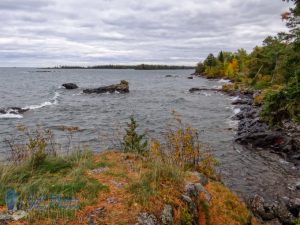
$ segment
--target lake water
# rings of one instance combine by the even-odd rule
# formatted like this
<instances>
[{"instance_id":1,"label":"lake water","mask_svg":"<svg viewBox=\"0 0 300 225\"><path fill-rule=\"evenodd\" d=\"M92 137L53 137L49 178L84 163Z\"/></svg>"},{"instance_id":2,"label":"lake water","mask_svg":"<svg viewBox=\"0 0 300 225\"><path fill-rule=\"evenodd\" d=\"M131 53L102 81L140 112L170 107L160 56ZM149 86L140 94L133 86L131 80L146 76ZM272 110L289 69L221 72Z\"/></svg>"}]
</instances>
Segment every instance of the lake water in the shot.
<instances>
[{"instance_id":1,"label":"lake water","mask_svg":"<svg viewBox=\"0 0 300 225\"><path fill-rule=\"evenodd\" d=\"M52 129L59 141L63 143L68 143L70 137L60 127L65 126L79 127L80 131L72 136L72 145L86 145L95 151L116 147L130 116L134 115L140 126L140 131L146 131L150 137L161 138L172 115L173 110L181 114L184 121L189 123L200 131L201 140L210 145L214 154L219 161L221 174L224 178L225 184L241 196L246 198L256 193L268 198L281 197L287 195L298 195L297 191L290 190L295 182L300 181L299 169L293 165L284 161L277 156L264 151L258 152L251 151L233 143L236 122L230 119L237 110L231 104L233 98L221 93L209 92L189 93L190 87L218 88L226 81L207 80L203 78L186 79L193 70L155 71L116 70L83 70L79 69L67 70L58 69L49 71L33 68L0 68L0 108L13 107L31 108L30 110L22 115L0 114L0 135L1 141L15 134L17 125L21 124L33 129L37 125ZM118 83L121 80L128 80L130 87L130 94L82 94L83 89ZM67 82L74 82L81 88L74 90L66 90L60 85ZM2 141L0 153L2 158L7 155L7 147ZM174 77L164 77L169 74Z\"/></svg>"}]
</instances>

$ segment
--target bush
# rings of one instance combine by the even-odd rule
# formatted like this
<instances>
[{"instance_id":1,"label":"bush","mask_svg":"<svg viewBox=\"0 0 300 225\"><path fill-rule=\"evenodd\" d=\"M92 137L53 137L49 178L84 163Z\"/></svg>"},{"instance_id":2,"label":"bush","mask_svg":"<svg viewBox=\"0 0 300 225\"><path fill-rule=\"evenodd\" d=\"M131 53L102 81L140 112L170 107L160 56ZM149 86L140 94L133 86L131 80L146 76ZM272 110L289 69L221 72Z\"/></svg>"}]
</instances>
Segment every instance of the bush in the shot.
<instances>
[{"instance_id":1,"label":"bush","mask_svg":"<svg viewBox=\"0 0 300 225\"><path fill-rule=\"evenodd\" d=\"M130 118L130 123L127 124L126 134L124 135L122 144L124 152L128 152L135 153L142 155L146 155L147 153L147 148L148 144L146 140L144 142L143 139L145 138L145 134L143 134L139 135L136 130L138 126L136 121L132 115Z\"/></svg>"},{"instance_id":2,"label":"bush","mask_svg":"<svg viewBox=\"0 0 300 225\"><path fill-rule=\"evenodd\" d=\"M162 145L156 140L151 143L151 153L160 156L164 162L178 166L184 170L196 170L212 178L215 178L215 167L218 163L210 153L208 145L207 145L199 141L199 135L197 130L188 125L183 123L179 116L174 114L174 122L170 126L167 132L166 137L166 143Z\"/></svg>"}]
</instances>

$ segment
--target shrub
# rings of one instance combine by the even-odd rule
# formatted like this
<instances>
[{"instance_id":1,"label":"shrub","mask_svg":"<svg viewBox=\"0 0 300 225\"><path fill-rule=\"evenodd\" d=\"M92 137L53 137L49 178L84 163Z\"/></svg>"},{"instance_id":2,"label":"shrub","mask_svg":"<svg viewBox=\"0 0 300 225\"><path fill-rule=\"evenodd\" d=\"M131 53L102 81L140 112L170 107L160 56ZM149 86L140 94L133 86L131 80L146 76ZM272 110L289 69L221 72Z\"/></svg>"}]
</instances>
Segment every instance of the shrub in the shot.
<instances>
[{"instance_id":1,"label":"shrub","mask_svg":"<svg viewBox=\"0 0 300 225\"><path fill-rule=\"evenodd\" d=\"M127 124L128 129L125 129L126 133L123 138L123 142L122 144L124 152L129 152L136 153L142 155L146 155L147 153L147 146L148 144L146 140L144 142L143 139L145 138L145 134L138 134L136 130L138 126L137 122L136 121L132 115L130 118L130 123Z\"/></svg>"},{"instance_id":2,"label":"shrub","mask_svg":"<svg viewBox=\"0 0 300 225\"><path fill-rule=\"evenodd\" d=\"M173 164L178 166L184 170L190 170L188 169L197 170L203 173L208 176L214 178L215 176L215 165L218 163L210 153L208 145L201 142L200 143L198 131L189 125L183 123L179 116L174 114L174 122L169 128L166 134L166 142L162 146L159 141L155 140L151 143L151 147L150 152L153 154L159 155L165 163Z\"/></svg>"}]
</instances>

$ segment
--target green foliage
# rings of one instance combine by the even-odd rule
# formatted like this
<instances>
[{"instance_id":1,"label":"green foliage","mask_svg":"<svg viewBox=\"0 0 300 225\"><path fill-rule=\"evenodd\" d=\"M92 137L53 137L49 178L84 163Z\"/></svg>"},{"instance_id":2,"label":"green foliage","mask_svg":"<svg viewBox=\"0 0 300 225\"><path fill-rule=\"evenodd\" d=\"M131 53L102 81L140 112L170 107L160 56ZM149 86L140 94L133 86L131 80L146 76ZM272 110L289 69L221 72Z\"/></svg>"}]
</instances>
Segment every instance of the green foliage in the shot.
<instances>
[{"instance_id":1,"label":"green foliage","mask_svg":"<svg viewBox=\"0 0 300 225\"><path fill-rule=\"evenodd\" d=\"M277 92L270 93L267 97L261 114L264 120L272 126L277 124L281 124L285 120L291 120L295 122L300 122L300 93L299 82L294 82L290 84L285 88Z\"/></svg>"},{"instance_id":2,"label":"green foliage","mask_svg":"<svg viewBox=\"0 0 300 225\"><path fill-rule=\"evenodd\" d=\"M205 61L204 62L205 65L211 69L212 67L216 66L217 62L217 60L213 54L211 52L207 57Z\"/></svg>"},{"instance_id":3,"label":"green foliage","mask_svg":"<svg viewBox=\"0 0 300 225\"><path fill-rule=\"evenodd\" d=\"M128 129L125 129L126 133L123 138L123 142L122 144L124 152L129 152L136 153L142 155L146 155L147 153L147 146L148 144L146 140L144 141L143 139L145 138L145 134L138 134L136 130L138 126L137 122L136 121L132 115L130 118L130 123L127 124Z\"/></svg>"},{"instance_id":4,"label":"green foliage","mask_svg":"<svg viewBox=\"0 0 300 225\"><path fill-rule=\"evenodd\" d=\"M78 195L82 195L84 197L81 205L90 204L94 202L100 190L109 191L108 187L85 175L86 171L91 167L95 167L97 163L94 162L93 155L86 151L81 152L77 152L69 156L62 157L58 156L48 156L35 167L32 167L31 160L24 161L19 165L4 165L0 167L0 205L4 205L4 197L8 188L14 188L20 195L20 200L26 202L29 196L34 195L36 196L45 195L49 197L52 194L60 194L67 197L78 197Z\"/></svg>"},{"instance_id":5,"label":"green foliage","mask_svg":"<svg viewBox=\"0 0 300 225\"><path fill-rule=\"evenodd\" d=\"M133 200L138 202L143 205L147 204L147 203L152 196L158 195L160 191L163 184L168 185L172 184L173 185L178 185L182 183L184 179L184 171L179 167L173 164L166 163L159 160L154 160L149 158L145 165L144 165L148 170L142 174L140 179L132 184L128 187L128 191L135 195Z\"/></svg>"},{"instance_id":6,"label":"green foliage","mask_svg":"<svg viewBox=\"0 0 300 225\"><path fill-rule=\"evenodd\" d=\"M184 208L181 213L181 225L192 225L194 224L194 220L193 215L188 208Z\"/></svg>"},{"instance_id":7,"label":"green foliage","mask_svg":"<svg viewBox=\"0 0 300 225\"><path fill-rule=\"evenodd\" d=\"M201 62L200 61L197 65L195 73L198 74L203 74L205 71L205 65Z\"/></svg>"}]
</instances>

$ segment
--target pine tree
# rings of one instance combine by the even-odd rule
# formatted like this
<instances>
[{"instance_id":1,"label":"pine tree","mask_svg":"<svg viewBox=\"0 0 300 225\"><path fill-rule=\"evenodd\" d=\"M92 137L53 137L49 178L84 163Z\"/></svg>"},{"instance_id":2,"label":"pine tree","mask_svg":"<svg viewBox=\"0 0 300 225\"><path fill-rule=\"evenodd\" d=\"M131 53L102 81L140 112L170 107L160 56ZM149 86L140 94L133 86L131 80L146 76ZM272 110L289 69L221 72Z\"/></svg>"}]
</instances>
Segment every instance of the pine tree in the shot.
<instances>
[{"instance_id":1,"label":"pine tree","mask_svg":"<svg viewBox=\"0 0 300 225\"><path fill-rule=\"evenodd\" d=\"M204 64L210 68L210 69L215 66L216 66L217 62L215 57L211 52L207 57L204 63Z\"/></svg>"},{"instance_id":2,"label":"pine tree","mask_svg":"<svg viewBox=\"0 0 300 225\"><path fill-rule=\"evenodd\" d=\"M130 123L127 124L127 128L125 129L126 133L123 138L123 142L122 144L124 152L128 152L137 153L141 155L146 155L147 153L147 146L148 144L146 140L144 142L143 139L145 138L145 134L143 134L139 135L136 130L138 126L137 122L136 121L132 115L130 118Z\"/></svg>"}]
</instances>

